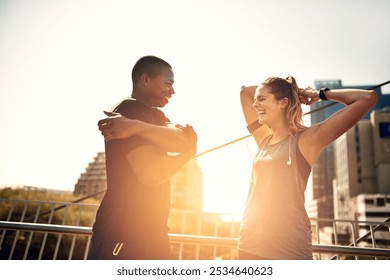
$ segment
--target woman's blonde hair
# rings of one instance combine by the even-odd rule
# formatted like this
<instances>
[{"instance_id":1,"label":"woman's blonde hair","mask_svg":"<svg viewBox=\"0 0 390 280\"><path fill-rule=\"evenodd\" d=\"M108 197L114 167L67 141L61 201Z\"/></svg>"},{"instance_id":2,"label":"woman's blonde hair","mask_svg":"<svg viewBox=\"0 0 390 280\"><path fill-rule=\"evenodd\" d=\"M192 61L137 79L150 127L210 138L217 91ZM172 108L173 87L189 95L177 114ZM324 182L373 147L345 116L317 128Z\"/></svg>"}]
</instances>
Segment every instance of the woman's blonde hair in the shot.
<instances>
[{"instance_id":1,"label":"woman's blonde hair","mask_svg":"<svg viewBox=\"0 0 390 280\"><path fill-rule=\"evenodd\" d=\"M303 113L298 95L299 89L295 79L291 75L285 79L277 77L271 77L265 80L262 85L267 87L270 93L274 95L275 99L280 100L284 98L287 98L289 102L286 108L286 118L289 122L290 133L294 134L302 131L307 128L303 125Z\"/></svg>"}]
</instances>

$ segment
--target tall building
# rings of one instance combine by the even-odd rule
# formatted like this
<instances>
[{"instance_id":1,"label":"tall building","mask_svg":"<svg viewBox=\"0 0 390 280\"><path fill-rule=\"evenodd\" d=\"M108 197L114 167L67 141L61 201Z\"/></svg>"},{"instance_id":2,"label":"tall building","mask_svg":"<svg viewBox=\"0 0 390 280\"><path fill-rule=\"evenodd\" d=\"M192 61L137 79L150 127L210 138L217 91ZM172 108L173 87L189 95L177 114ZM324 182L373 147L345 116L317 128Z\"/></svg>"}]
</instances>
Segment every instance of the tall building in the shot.
<instances>
[{"instance_id":1,"label":"tall building","mask_svg":"<svg viewBox=\"0 0 390 280\"><path fill-rule=\"evenodd\" d=\"M390 194L390 106L388 108L375 112L371 116L371 123L373 127L374 161L376 172L377 178L378 192L382 194Z\"/></svg>"},{"instance_id":2,"label":"tall building","mask_svg":"<svg viewBox=\"0 0 390 280\"><path fill-rule=\"evenodd\" d=\"M344 220L354 220L374 222L384 222L390 220L390 109L384 109L380 111L372 111L370 120L362 120L350 130L334 142L334 158L335 176L333 182L334 214L334 218ZM375 232L376 242L386 246L390 245L388 233L388 229L384 228ZM360 236L370 231L370 227L362 225L357 229ZM348 233L348 227L337 229L341 233Z\"/></svg>"},{"instance_id":3,"label":"tall building","mask_svg":"<svg viewBox=\"0 0 390 280\"><path fill-rule=\"evenodd\" d=\"M312 173L312 185L313 189L312 193L311 204L309 208L309 214L311 217L328 218L334 218L333 189L333 180L335 176L334 153L334 143L325 148L313 166ZM345 106L339 103L324 107L330 104L330 101L321 101L311 105L310 111L314 111L310 115L311 124L316 124L326 119ZM323 87L327 87L331 89L354 88L368 89L374 87L374 85L350 86L352 85L343 86L341 80L317 80L314 87L318 90ZM378 95L378 101L374 108L362 118L368 120L370 116L370 112L390 105L390 95L383 95L380 87L375 89Z\"/></svg>"},{"instance_id":4,"label":"tall building","mask_svg":"<svg viewBox=\"0 0 390 280\"><path fill-rule=\"evenodd\" d=\"M203 205L203 178L201 170L196 159L193 159L186 164L171 180L172 184L171 191L171 204L173 209L190 210L197 210L202 211ZM74 195L79 195L86 196L95 194L107 189L107 182L105 164L105 152L99 152L88 165L85 172L81 173L74 189ZM102 199L104 193L96 196L98 199Z\"/></svg>"},{"instance_id":5,"label":"tall building","mask_svg":"<svg viewBox=\"0 0 390 280\"><path fill-rule=\"evenodd\" d=\"M84 172L80 174L80 176L76 184L75 183L74 195L80 195L85 196L95 194L100 192L106 190L107 186L107 182L105 166L105 152L99 152L88 165ZM102 193L95 198L101 199L104 195Z\"/></svg>"}]
</instances>

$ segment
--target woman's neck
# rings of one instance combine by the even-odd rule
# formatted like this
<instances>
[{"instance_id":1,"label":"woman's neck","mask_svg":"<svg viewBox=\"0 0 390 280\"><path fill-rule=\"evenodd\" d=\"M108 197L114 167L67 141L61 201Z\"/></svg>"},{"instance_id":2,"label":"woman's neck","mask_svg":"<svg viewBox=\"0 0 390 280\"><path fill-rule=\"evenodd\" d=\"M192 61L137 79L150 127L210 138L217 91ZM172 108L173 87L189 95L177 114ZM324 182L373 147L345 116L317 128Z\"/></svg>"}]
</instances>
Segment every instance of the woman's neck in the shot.
<instances>
[{"instance_id":1,"label":"woman's neck","mask_svg":"<svg viewBox=\"0 0 390 280\"><path fill-rule=\"evenodd\" d=\"M285 125L282 125L278 127L271 127L272 135L272 136L270 140L270 144L276 143L284 139L291 134L289 132L289 127Z\"/></svg>"}]
</instances>

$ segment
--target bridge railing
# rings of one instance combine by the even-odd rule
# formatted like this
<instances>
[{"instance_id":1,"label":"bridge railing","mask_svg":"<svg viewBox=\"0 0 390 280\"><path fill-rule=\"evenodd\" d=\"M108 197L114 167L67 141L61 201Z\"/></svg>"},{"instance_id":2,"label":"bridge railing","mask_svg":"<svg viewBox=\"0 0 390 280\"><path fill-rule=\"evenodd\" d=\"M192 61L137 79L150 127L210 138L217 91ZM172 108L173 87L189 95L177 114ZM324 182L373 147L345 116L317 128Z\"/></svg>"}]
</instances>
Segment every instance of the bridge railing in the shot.
<instances>
[{"instance_id":1,"label":"bridge railing","mask_svg":"<svg viewBox=\"0 0 390 280\"><path fill-rule=\"evenodd\" d=\"M6 218L0 221L0 259L86 259L92 233L92 227L98 204L67 203L61 202L21 200L10 200L0 199L0 209L7 208ZM240 215L176 210L172 210L169 221L172 258L177 259L237 259L237 251L236 246L240 223ZM384 222L322 219L311 219L314 257L316 259L390 259L390 225L388 221Z\"/></svg>"}]
</instances>

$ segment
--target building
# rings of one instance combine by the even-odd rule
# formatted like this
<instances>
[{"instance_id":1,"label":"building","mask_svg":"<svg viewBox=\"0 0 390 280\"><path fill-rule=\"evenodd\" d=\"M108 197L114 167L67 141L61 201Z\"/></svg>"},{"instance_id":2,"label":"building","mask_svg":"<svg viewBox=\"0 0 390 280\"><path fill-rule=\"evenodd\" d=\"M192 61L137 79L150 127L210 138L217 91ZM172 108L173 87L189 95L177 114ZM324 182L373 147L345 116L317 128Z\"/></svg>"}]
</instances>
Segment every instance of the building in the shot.
<instances>
[{"instance_id":1,"label":"building","mask_svg":"<svg viewBox=\"0 0 390 280\"><path fill-rule=\"evenodd\" d=\"M390 216L390 110L384 109L380 111L373 111L370 116L370 120L362 120L350 130L335 141L333 146L334 154L334 173L333 188L334 210L334 218L342 220L354 220L376 222L389 222ZM388 235L384 231L389 230L386 228L375 233L376 241L389 246L390 242ZM365 233L370 231L369 226L365 225L356 229L360 236ZM346 232L348 228L339 228L340 233Z\"/></svg>"},{"instance_id":2,"label":"building","mask_svg":"<svg viewBox=\"0 0 390 280\"><path fill-rule=\"evenodd\" d=\"M105 166L105 152L99 152L88 165L84 172L80 174L80 176L75 186L74 191L74 195L79 196L77 195L85 196L94 194L101 193L102 194L97 195L96 198L101 199L103 195L102 191L106 190L107 186L107 182Z\"/></svg>"},{"instance_id":3,"label":"building","mask_svg":"<svg viewBox=\"0 0 390 280\"><path fill-rule=\"evenodd\" d=\"M312 196L309 208L309 213L310 217L329 218L334 218L333 189L333 180L335 176L334 155L334 151L333 151L335 143L334 143L325 148L313 166L312 173ZM341 104L332 104L328 101L321 101L311 105L310 110L314 112L310 114L310 118L311 124L315 124L324 120L345 106ZM314 87L318 90L323 87L327 87L331 89L352 88L359 88L366 89L374 87L373 85L350 86L352 85L343 86L341 80L317 80ZM387 106L390 106L390 95L383 95L380 87L375 89L378 95L378 101L374 108L371 111L380 109ZM370 112L362 119L369 120L370 116ZM329 105L331 106L324 107L324 106Z\"/></svg>"},{"instance_id":4,"label":"building","mask_svg":"<svg viewBox=\"0 0 390 280\"><path fill-rule=\"evenodd\" d=\"M378 193L385 194L390 194L390 128L390 106L380 111L374 112L371 116L371 122L373 129L374 161L376 172L377 177Z\"/></svg>"}]
</instances>

